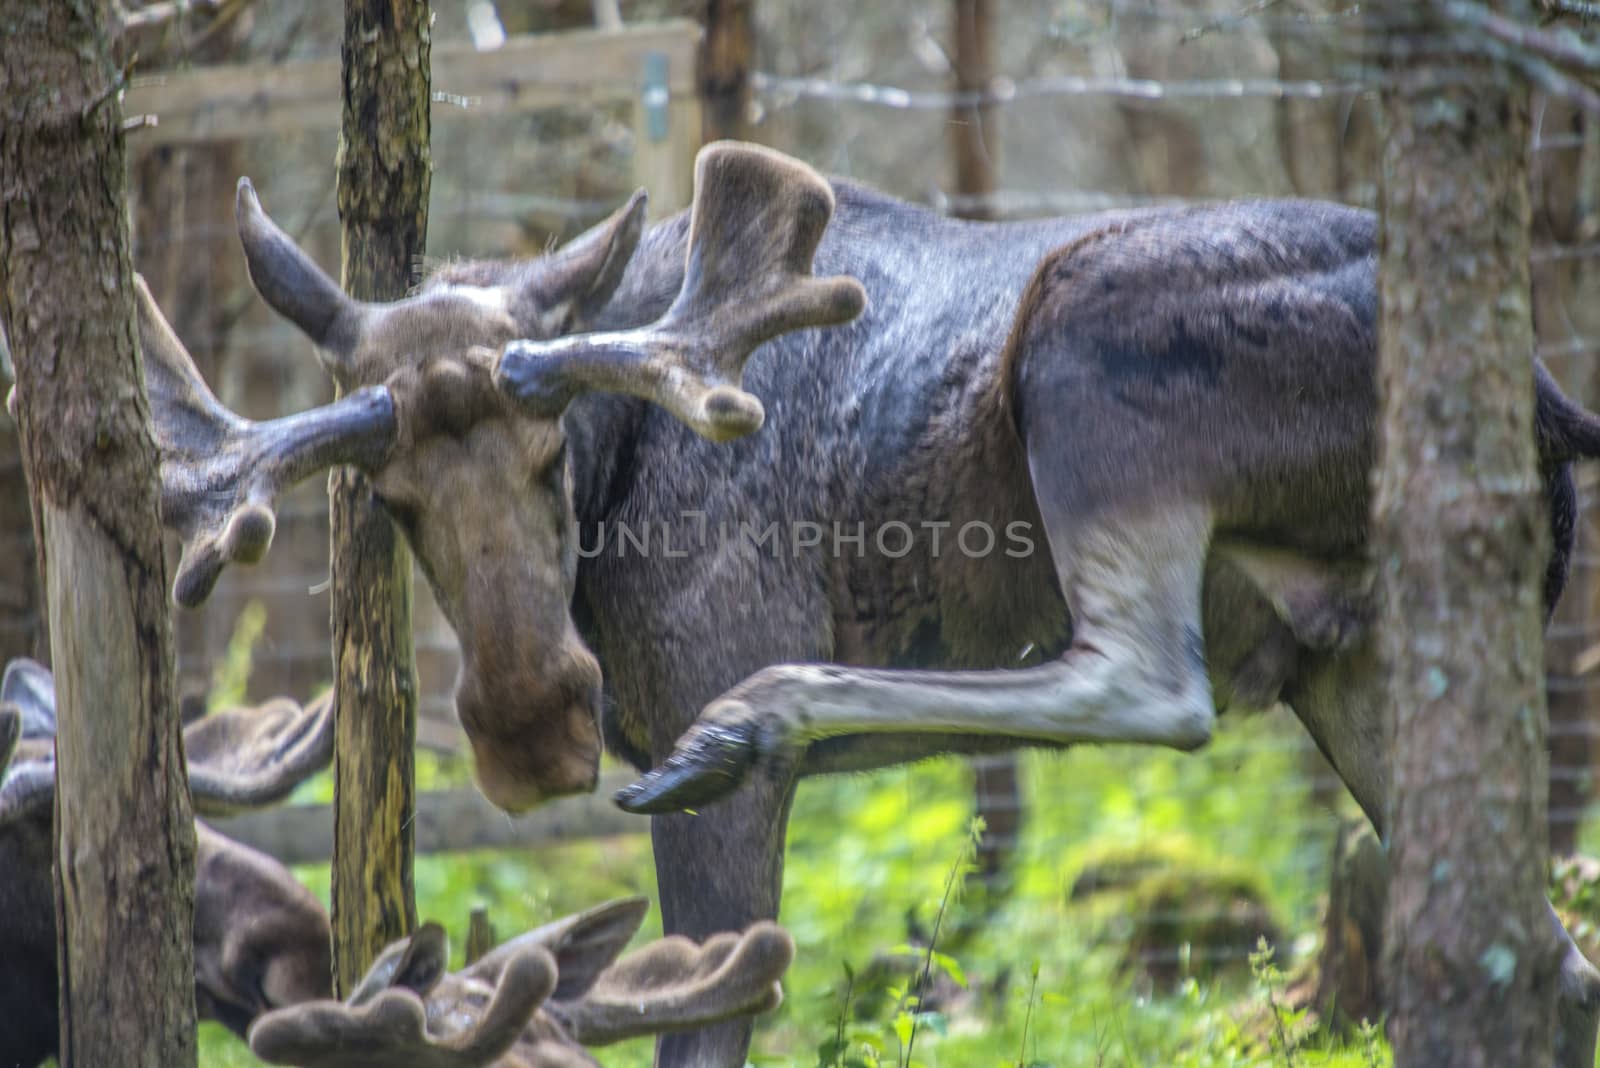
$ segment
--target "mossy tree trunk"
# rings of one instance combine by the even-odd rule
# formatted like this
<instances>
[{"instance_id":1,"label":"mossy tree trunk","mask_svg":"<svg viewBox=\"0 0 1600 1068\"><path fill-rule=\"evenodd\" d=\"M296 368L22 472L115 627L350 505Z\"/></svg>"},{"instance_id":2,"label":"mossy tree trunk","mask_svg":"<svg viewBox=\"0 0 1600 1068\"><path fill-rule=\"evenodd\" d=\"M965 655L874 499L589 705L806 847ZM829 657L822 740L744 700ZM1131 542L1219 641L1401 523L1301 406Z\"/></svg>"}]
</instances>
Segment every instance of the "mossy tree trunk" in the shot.
<instances>
[{"instance_id":1,"label":"mossy tree trunk","mask_svg":"<svg viewBox=\"0 0 1600 1068\"><path fill-rule=\"evenodd\" d=\"M1379 384L1383 408L1374 504L1374 553L1383 593L1379 626L1394 757L1389 813L1392 872L1386 937L1391 1013L1389 1031L1398 1068L1549 1064L1557 954L1546 912L1546 771L1541 588L1549 541L1532 429L1532 331L1529 271L1528 92L1504 71L1482 64L1464 67L1470 77L1443 88L1420 76L1448 62L1401 47L1392 29L1386 41L1397 57L1384 97ZM1405 9L1417 19L1413 48L1444 37L1427 4Z\"/></svg>"},{"instance_id":2,"label":"mossy tree trunk","mask_svg":"<svg viewBox=\"0 0 1600 1068\"><path fill-rule=\"evenodd\" d=\"M50 610L50 636L57 684L56 901L63 1067L194 1066L196 1059L192 947L195 843L174 694L172 645L159 514L158 460L140 366L126 208L126 171L118 72L106 53L114 26L105 2L4 0L0 7L6 42L0 53L0 278L0 309L17 371L21 440L31 484L35 534Z\"/></svg>"},{"instance_id":3,"label":"mossy tree trunk","mask_svg":"<svg viewBox=\"0 0 1600 1068\"><path fill-rule=\"evenodd\" d=\"M412 568L410 553L375 500L365 477L344 469L330 478L334 670L336 695L335 842L332 888L335 984L342 997L360 979L379 950L416 926L413 872L415 790L416 674L411 628ZM393 300L406 294L425 244L430 172L430 32L427 0L346 0L343 46L343 118L337 168L337 196L342 228L342 282L349 294L362 300Z\"/></svg>"}]
</instances>

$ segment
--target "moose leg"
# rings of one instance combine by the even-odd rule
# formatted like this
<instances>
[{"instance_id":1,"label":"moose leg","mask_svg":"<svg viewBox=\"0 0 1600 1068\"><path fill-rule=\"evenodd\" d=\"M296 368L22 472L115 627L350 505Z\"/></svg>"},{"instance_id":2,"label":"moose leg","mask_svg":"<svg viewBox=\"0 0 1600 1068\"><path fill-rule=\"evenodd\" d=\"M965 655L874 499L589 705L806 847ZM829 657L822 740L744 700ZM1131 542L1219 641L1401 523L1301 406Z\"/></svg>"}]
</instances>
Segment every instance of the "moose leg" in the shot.
<instances>
[{"instance_id":1,"label":"moose leg","mask_svg":"<svg viewBox=\"0 0 1600 1068\"><path fill-rule=\"evenodd\" d=\"M1295 711L1370 819L1382 840L1386 834L1384 806L1389 784L1380 692L1375 690L1382 675L1377 670L1374 642L1369 638L1358 643L1348 653L1322 656L1283 694L1286 701ZM1554 1062L1557 1068L1593 1068L1597 1034L1600 1030L1600 971L1583 956L1552 907L1548 913L1564 952L1559 981Z\"/></svg>"},{"instance_id":2,"label":"moose leg","mask_svg":"<svg viewBox=\"0 0 1600 1068\"><path fill-rule=\"evenodd\" d=\"M1194 749L1209 740L1215 714L1201 646L1199 600L1210 527L1204 510L1177 502L1146 518L1100 514L1093 524L1050 526L1051 546L1074 623L1074 645L1059 659L1038 667L1012 671L905 671L854 669L828 665L780 665L761 670L710 705L665 763L617 795L621 806L638 811L668 811L722 796L749 774L777 761L787 766L814 740L838 735L895 733L1000 734L1047 742L1131 742Z\"/></svg>"},{"instance_id":3,"label":"moose leg","mask_svg":"<svg viewBox=\"0 0 1600 1068\"><path fill-rule=\"evenodd\" d=\"M664 931L701 941L719 932L743 930L758 920L777 918L782 881L783 851L794 778L791 773L755 775L734 794L693 814L655 815L651 824ZM689 1033L665 1035L658 1039L655 1063L663 1068L681 1065L737 1068L745 1063L754 1021L744 1016Z\"/></svg>"}]
</instances>

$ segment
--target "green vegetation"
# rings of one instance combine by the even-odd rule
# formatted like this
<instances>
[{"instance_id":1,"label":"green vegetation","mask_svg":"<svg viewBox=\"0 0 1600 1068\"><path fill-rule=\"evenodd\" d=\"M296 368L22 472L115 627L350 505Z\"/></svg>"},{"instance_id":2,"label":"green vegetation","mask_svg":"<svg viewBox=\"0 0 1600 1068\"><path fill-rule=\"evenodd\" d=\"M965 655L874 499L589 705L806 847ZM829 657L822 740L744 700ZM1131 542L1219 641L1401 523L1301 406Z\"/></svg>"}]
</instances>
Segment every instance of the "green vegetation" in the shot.
<instances>
[{"instance_id":1,"label":"green vegetation","mask_svg":"<svg viewBox=\"0 0 1600 1068\"><path fill-rule=\"evenodd\" d=\"M935 1068L1050 1065L1191 1068L1254 1065L1368 1067L1390 1063L1376 1029L1333 1049L1288 1000L1283 975L1310 958L1336 814L1313 801L1309 785L1316 760L1297 723L1276 715L1227 723L1208 752L1195 756L1122 748L1023 756L1026 820L1016 856L1012 892L987 919L971 916L959 890L972 845L972 774L960 760L944 760L869 775L814 780L802 786L791 821L783 917L799 948L783 1007L761 1022L752 1059L756 1065L867 1066L913 1063ZM471 908L485 905L501 937L619 894L653 894L652 858L646 838L575 843L530 854L486 853L423 857L416 863L419 913L445 922L460 947ZM1117 917L1096 894L1073 899L1073 886L1090 865L1143 856L1153 868L1164 906L1184 908L1182 868L1192 867L1208 883L1260 895L1286 937L1275 953L1253 953L1239 968L1213 969L1205 945L1180 945L1174 986L1158 988L1125 967ZM232 1036L207 1026L201 1063L227 1068L255 1063ZM596 1052L608 1068L648 1066L650 1045L642 1041ZM460 764L428 759L419 770L425 784L442 785L465 777ZM326 865L296 872L326 900ZM936 932L933 949L915 943L916 932ZM659 935L659 916L652 913L642 937ZM303 788L311 795L326 795L326 777ZM919 1001L914 978L926 972L931 979Z\"/></svg>"}]
</instances>

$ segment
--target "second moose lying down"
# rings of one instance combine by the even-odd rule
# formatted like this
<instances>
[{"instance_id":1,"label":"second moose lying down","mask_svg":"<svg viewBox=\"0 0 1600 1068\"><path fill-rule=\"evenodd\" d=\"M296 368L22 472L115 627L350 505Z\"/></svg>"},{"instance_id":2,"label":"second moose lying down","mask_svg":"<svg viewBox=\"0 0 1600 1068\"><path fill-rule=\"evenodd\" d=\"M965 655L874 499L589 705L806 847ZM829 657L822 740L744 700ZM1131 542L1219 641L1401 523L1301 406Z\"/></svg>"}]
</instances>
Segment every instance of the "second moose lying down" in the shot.
<instances>
[{"instance_id":1,"label":"second moose lying down","mask_svg":"<svg viewBox=\"0 0 1600 1068\"><path fill-rule=\"evenodd\" d=\"M789 936L770 922L695 944L679 937L657 940L619 959L649 907L642 898L612 902L516 937L458 974L446 975L448 945L440 928L432 923L383 952L345 1006L331 1000L330 922L318 901L277 862L199 823L194 948L198 1015L227 1025L269 1063L326 1068L575 1068L596 1064L583 1049L768 1011L782 1001L779 981L794 953ZM32 660L8 663L0 689L0 999L9 1020L0 1031L0 1066L31 1068L57 1052L56 953L50 862L55 718L54 679ZM275 802L332 759L332 704L325 698L303 708L287 700L211 714L186 728L184 742L196 810L216 817Z\"/></svg>"},{"instance_id":2,"label":"second moose lying down","mask_svg":"<svg viewBox=\"0 0 1600 1068\"><path fill-rule=\"evenodd\" d=\"M555 922L505 943L458 973L446 974L448 943L441 927L431 923L383 952L346 1002L316 1001L266 1014L250 1030L251 1049L267 1063L318 1068L596 1068L585 1048L757 1014L775 1008L781 1000L779 980L793 956L793 941L773 923L757 923L741 935L720 934L699 945L678 937L664 938L616 959L641 923L649 905L643 898L616 901Z\"/></svg>"},{"instance_id":3,"label":"second moose lying down","mask_svg":"<svg viewBox=\"0 0 1600 1068\"><path fill-rule=\"evenodd\" d=\"M463 647L457 703L487 796L512 811L593 784L601 740L654 775L621 798L629 808L663 812L737 788L736 798L653 823L666 928L698 935L776 915L787 803L797 775L898 762L938 751L1016 744L1127 742L1194 748L1209 739L1218 709L1290 704L1380 829L1388 780L1373 649L1362 611L1376 412L1376 223L1371 215L1326 203L1260 202L998 225L949 221L762 150L720 145L701 154L693 211L644 228L641 197L556 255L521 263L448 265L415 296L386 306L353 303L270 221L242 182L237 217L252 278L265 299L309 334L348 399L281 424L246 425L218 407L163 327L146 328L151 389L169 455L214 455L212 472L169 498L191 534L177 597L201 597L225 562L265 551L274 487L326 463L359 463L408 538ZM1537 368L1537 432L1554 547L1544 589L1550 606L1566 580L1575 511L1569 461L1600 455L1600 426ZM1562 985L1561 1064L1590 1068L1600 978L1570 943ZM663 1063L741 1064L749 1030L737 1024L665 1044ZM676 759L665 762L704 706L748 677L713 708Z\"/></svg>"},{"instance_id":4,"label":"second moose lying down","mask_svg":"<svg viewBox=\"0 0 1600 1068\"><path fill-rule=\"evenodd\" d=\"M0 1029L0 1066L33 1068L58 1051L56 912L51 878L55 716L54 680L45 668L27 659L8 663L0 687L0 1001L7 1021ZM197 822L194 962L198 1016L223 1023L241 1037L259 1013L329 995L331 991L330 926L323 907L281 864ZM325 699L304 708L282 698L258 707L210 714L185 728L184 740L194 808L202 816L223 816L276 802L333 759L332 703Z\"/></svg>"}]
</instances>

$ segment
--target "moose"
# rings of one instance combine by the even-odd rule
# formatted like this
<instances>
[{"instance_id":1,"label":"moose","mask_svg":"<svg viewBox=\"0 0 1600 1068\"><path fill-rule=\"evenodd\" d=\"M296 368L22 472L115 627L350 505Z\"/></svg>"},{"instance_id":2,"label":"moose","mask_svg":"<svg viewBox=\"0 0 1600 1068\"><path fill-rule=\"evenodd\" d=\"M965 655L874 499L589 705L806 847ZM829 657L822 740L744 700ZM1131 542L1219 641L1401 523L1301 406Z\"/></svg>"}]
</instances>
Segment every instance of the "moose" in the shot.
<instances>
[{"instance_id":1,"label":"moose","mask_svg":"<svg viewBox=\"0 0 1600 1068\"><path fill-rule=\"evenodd\" d=\"M45 667L21 658L8 664L0 688L0 1003L7 1007L7 1023L0 1031L0 1065L31 1068L58 1052L59 1030L55 902L51 878L56 716L54 679ZM330 925L321 903L275 860L226 837L197 819L195 938L196 1007L201 1018L218 1021L243 1038L252 1019L266 1011L331 995ZM333 753L332 701L326 698L305 706L280 698L258 707L217 711L186 726L184 738L194 808L200 815L219 817L272 804L331 761Z\"/></svg>"},{"instance_id":2,"label":"moose","mask_svg":"<svg viewBox=\"0 0 1600 1068\"><path fill-rule=\"evenodd\" d=\"M182 604L201 599L228 561L257 559L271 541L273 493L322 466L357 464L407 538L463 649L455 700L485 795L508 812L593 786L602 743L649 774L617 797L624 808L650 812L665 928L694 937L776 916L788 804L798 777L999 747L1124 742L1197 749L1223 711L1290 705L1380 832L1388 783L1365 567L1377 400L1377 221L1360 210L1308 201L1244 202L1001 224L950 220L761 148L722 143L701 150L691 210L645 226L643 193L556 253L520 262L446 262L412 296L386 305L353 302L267 217L249 180L240 182L236 219L254 287L302 330L347 396L324 408L260 425L239 419L214 400L146 294L142 337L161 446L186 473L169 479L163 506L187 538L174 594ZM1600 455L1600 425L1535 366L1537 437L1553 547L1543 587L1548 609L1566 580L1575 508L1570 462ZM1589 1066L1600 1012L1600 978L1564 933L1560 1063ZM662 1040L663 1064L741 1064L751 1031L744 1020Z\"/></svg>"},{"instance_id":3,"label":"moose","mask_svg":"<svg viewBox=\"0 0 1600 1068\"><path fill-rule=\"evenodd\" d=\"M618 959L640 926L649 907L642 897L610 902L517 936L455 975L447 975L448 939L434 922L385 949L345 1004L332 1001L330 923L324 908L281 864L197 821L195 938L196 1007L201 1018L222 1022L268 1063L323 1068L406 1065L410 1068L577 1068L596 1064L585 1048L766 1011L781 1003L780 979L794 955L790 937L770 921L696 944L680 937L659 938ZM31 1068L58 1052L57 967L51 852L55 716L54 680L48 670L29 659L8 663L0 689L0 998L11 1018L0 1032L0 1066ZM281 697L258 707L213 712L185 727L184 741L195 808L208 816L228 815L274 803L333 759L332 702L326 696L304 707Z\"/></svg>"},{"instance_id":4,"label":"moose","mask_svg":"<svg viewBox=\"0 0 1600 1068\"><path fill-rule=\"evenodd\" d=\"M643 920L649 904L641 897L615 901L557 921L511 940L455 974L446 974L450 946L441 926L430 922L383 951L345 1003L317 1000L266 1013L249 1030L251 1049L266 1063L326 1068L597 1068L586 1048L768 1011L782 1001L779 979L793 958L793 942L775 923L759 922L741 934L721 933L699 945L676 935L657 940L616 959Z\"/></svg>"}]
</instances>

